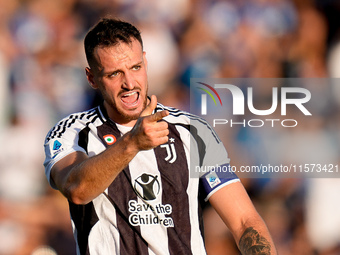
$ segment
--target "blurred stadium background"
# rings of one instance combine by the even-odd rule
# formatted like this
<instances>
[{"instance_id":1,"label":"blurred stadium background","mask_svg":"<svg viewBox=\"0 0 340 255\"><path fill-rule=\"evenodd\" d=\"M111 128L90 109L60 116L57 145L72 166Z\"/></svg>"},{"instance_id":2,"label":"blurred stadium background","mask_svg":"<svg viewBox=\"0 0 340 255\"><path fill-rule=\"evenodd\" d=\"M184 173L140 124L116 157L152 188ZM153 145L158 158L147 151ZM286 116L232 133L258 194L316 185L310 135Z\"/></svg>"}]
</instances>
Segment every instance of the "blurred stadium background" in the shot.
<instances>
[{"instance_id":1,"label":"blurred stadium background","mask_svg":"<svg viewBox=\"0 0 340 255\"><path fill-rule=\"evenodd\" d=\"M63 255L75 255L75 249L66 200L47 184L42 163L44 159L43 143L46 133L58 120L70 113L87 109L98 103L98 96L87 83L84 70L86 63L83 51L83 39L86 32L99 18L109 14L134 23L142 32L149 65L150 94L156 94L160 103L189 111L189 93L190 77L287 78L340 77L340 2L336 0L164 0L160 1L142 0L0 0L0 195L0 255L54 254ZM266 221L281 255L302 254L328 255L340 254L340 203L338 198L340 184L338 179L244 179L243 181L257 208ZM333 154L332 159L339 157L339 128L340 86L335 84L332 88L313 87L313 94L325 98L325 91L332 91L333 104L324 106L313 122L296 131L293 137L296 144L311 141L317 131L333 138L333 144L320 144ZM239 254L231 235L208 206L205 210L205 227L208 255ZM233 129L233 133L226 133L223 139L233 161L237 164L250 164L258 137ZM323 124L332 122L329 128L325 129Z\"/></svg>"}]
</instances>

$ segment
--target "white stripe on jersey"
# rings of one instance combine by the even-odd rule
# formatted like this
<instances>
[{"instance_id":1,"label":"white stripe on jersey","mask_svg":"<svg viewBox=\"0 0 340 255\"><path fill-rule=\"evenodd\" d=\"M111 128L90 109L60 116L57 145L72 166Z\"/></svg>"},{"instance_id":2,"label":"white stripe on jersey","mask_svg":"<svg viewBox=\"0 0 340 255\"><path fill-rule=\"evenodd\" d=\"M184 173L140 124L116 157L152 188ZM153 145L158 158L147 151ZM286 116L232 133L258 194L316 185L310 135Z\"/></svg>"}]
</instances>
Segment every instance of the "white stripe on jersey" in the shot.
<instances>
[{"instance_id":1,"label":"white stripe on jersey","mask_svg":"<svg viewBox=\"0 0 340 255\"><path fill-rule=\"evenodd\" d=\"M93 200L94 207L99 219L100 219L93 227L88 238L89 244L89 248L90 254L119 254L120 248L119 238L120 238L119 232L117 228L117 214L115 209L111 202L107 198L104 194L102 194ZM110 231L106 230L109 229Z\"/></svg>"},{"instance_id":2,"label":"white stripe on jersey","mask_svg":"<svg viewBox=\"0 0 340 255\"><path fill-rule=\"evenodd\" d=\"M199 178L190 178L189 174L189 181L187 191L186 190L189 200L189 211L191 222L191 247L193 255L202 255L206 254L204 243L202 238L203 234L201 232L199 224L200 222L198 211L198 201L197 197L192 195L197 192L199 184ZM187 135L187 130L181 126L177 126L177 129L180 134L183 144L190 144L190 136ZM190 147L184 147L187 159L191 159L190 152ZM190 166L191 160L188 160L188 167L190 172Z\"/></svg>"},{"instance_id":3,"label":"white stripe on jersey","mask_svg":"<svg viewBox=\"0 0 340 255\"><path fill-rule=\"evenodd\" d=\"M162 199L162 190L161 174L157 168L157 161L153 150L149 150L145 151L141 151L133 158L129 164L132 185L137 189L141 187L136 187L141 176L141 175L146 174L150 175L149 179L150 182L155 180L154 190L156 198L152 200L143 200L138 196L138 205L142 205L141 210L143 211L136 212L136 217L142 217L146 220L154 219L154 217L158 217L161 219L169 216L165 215L162 215L156 212L156 208L158 205L163 206ZM167 240L167 228L159 224L144 224L140 225L141 233L143 237L149 244L149 255L158 254L169 254L168 242L165 241L161 242L158 240ZM152 176L157 176L158 177L152 180ZM141 194L142 197L145 194ZM156 184L159 183L159 186ZM139 191L142 193L142 190Z\"/></svg>"}]
</instances>

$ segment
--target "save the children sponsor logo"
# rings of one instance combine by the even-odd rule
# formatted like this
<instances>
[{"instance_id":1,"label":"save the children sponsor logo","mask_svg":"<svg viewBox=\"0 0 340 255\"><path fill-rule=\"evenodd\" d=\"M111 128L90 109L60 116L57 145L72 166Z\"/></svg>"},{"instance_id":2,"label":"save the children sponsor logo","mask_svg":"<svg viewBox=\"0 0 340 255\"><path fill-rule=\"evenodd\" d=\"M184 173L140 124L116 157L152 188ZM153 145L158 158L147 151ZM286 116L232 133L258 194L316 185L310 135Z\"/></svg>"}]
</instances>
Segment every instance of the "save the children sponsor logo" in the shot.
<instances>
[{"instance_id":1,"label":"save the children sponsor logo","mask_svg":"<svg viewBox=\"0 0 340 255\"><path fill-rule=\"evenodd\" d=\"M135 200L130 200L128 206L130 214L129 217L129 223L134 226L149 225L160 225L166 227L174 227L174 222L172 217L167 216L172 214L172 206L169 204L163 204L159 203L152 205L144 201L143 202L139 202Z\"/></svg>"},{"instance_id":2,"label":"save the children sponsor logo","mask_svg":"<svg viewBox=\"0 0 340 255\"><path fill-rule=\"evenodd\" d=\"M133 187L136 193L140 199L134 200L133 199L129 201L128 206L130 214L129 219L130 224L134 226L149 225L161 225L165 227L174 227L174 223L173 219L169 216L172 212L172 208L171 204L164 204L157 202L161 199L157 199L160 192L160 184L158 180L158 175L153 175L146 173L144 173L135 179Z\"/></svg>"},{"instance_id":3,"label":"save the children sponsor logo","mask_svg":"<svg viewBox=\"0 0 340 255\"><path fill-rule=\"evenodd\" d=\"M135 179L134 184L134 189L137 195L144 200L154 200L159 193L160 191L160 186L157 175L153 175L145 173L142 174L142 175Z\"/></svg>"}]
</instances>

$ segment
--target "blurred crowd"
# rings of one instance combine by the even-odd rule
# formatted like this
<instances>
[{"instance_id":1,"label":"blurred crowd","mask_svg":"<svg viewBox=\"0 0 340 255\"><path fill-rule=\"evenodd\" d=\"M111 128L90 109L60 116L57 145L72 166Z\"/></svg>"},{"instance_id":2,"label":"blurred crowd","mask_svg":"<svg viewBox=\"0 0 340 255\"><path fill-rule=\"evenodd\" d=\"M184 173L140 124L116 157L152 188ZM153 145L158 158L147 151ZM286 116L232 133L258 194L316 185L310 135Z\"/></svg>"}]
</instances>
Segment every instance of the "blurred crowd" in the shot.
<instances>
[{"instance_id":1,"label":"blurred crowd","mask_svg":"<svg viewBox=\"0 0 340 255\"><path fill-rule=\"evenodd\" d=\"M82 40L89 28L101 18L108 15L132 22L141 30L148 63L150 94L156 94L160 103L189 111L189 96L190 78L222 77L237 78L317 78L340 77L340 3L336 0L166 0L159 1L142 0L0 0L0 210L0 255L54 254L63 255L75 255L75 249L66 199L48 186L42 164L44 159L43 142L48 130L60 119L71 113L88 109L100 102L100 97L87 83L84 70L86 63ZM337 179L278 179L242 179L260 213L266 221L281 255L298 254L332 255L339 254L340 235L339 206L336 197L340 184ZM309 143L314 147L313 138L321 132L328 138L316 143L324 147L330 160L338 160L339 145L334 141L339 141L338 126L340 119L337 112L340 106L340 85L329 84L324 87L309 87L314 95L320 95L320 105L324 104L311 123L305 123L287 136L296 150L281 152L299 155L298 144ZM222 139L235 164L251 164L252 155L259 143L273 142L276 138L260 137L240 127L224 134ZM207 249L210 255L239 254L230 233L208 205L204 212Z\"/></svg>"}]
</instances>

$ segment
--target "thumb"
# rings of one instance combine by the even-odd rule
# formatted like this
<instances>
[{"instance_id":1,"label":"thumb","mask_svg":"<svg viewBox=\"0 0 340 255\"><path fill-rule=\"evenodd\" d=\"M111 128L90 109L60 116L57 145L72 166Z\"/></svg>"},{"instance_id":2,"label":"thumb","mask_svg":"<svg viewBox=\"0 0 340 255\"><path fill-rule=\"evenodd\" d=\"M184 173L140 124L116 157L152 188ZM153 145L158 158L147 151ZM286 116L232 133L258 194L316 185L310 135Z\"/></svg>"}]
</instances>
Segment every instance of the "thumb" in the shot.
<instances>
[{"instance_id":1,"label":"thumb","mask_svg":"<svg viewBox=\"0 0 340 255\"><path fill-rule=\"evenodd\" d=\"M155 108L156 108L157 104L157 97L154 95L152 95L150 101L150 102L142 112L141 115L141 117L147 116L151 115Z\"/></svg>"}]
</instances>

